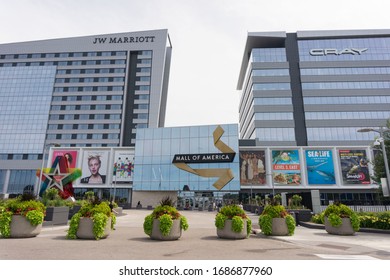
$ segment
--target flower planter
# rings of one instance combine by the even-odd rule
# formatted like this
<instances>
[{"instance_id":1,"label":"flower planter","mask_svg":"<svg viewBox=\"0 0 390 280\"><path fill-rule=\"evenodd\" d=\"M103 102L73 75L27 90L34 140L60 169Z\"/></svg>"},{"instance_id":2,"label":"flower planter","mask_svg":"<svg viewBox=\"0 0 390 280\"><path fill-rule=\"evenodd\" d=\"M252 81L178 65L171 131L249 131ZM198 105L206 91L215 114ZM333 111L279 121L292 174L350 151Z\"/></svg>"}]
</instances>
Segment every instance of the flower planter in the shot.
<instances>
[{"instance_id":1,"label":"flower planter","mask_svg":"<svg viewBox=\"0 0 390 280\"><path fill-rule=\"evenodd\" d=\"M46 214L44 218L44 221L50 221L52 225L65 225L68 223L69 213L69 207L65 206L60 206L62 207L47 207L46 210Z\"/></svg>"},{"instance_id":2,"label":"flower planter","mask_svg":"<svg viewBox=\"0 0 390 280\"><path fill-rule=\"evenodd\" d=\"M288 228L286 222L287 221L283 218L273 218L272 221L272 234L270 235L278 236L282 236L289 235Z\"/></svg>"},{"instance_id":3,"label":"flower planter","mask_svg":"<svg viewBox=\"0 0 390 280\"><path fill-rule=\"evenodd\" d=\"M351 224L350 218L340 218L342 219L342 223L340 226L336 227L332 226L327 217L325 217L325 229L329 234L340 235L353 235L355 232Z\"/></svg>"},{"instance_id":4,"label":"flower planter","mask_svg":"<svg viewBox=\"0 0 390 280\"><path fill-rule=\"evenodd\" d=\"M232 220L227 220L225 221L224 228L222 229L217 228L217 235L219 238L228 239L243 239L247 238L247 220L243 218L244 224L243 228L241 232L234 232L232 229Z\"/></svg>"},{"instance_id":5,"label":"flower planter","mask_svg":"<svg viewBox=\"0 0 390 280\"><path fill-rule=\"evenodd\" d=\"M181 223L180 219L174 220L173 219L173 224L170 233L166 236L162 235L162 234L159 228L160 226L160 222L158 219L154 219L153 222L152 232L150 236L152 238L150 239L158 240L162 240L167 241L180 239L182 231L180 224Z\"/></svg>"},{"instance_id":6,"label":"flower planter","mask_svg":"<svg viewBox=\"0 0 390 280\"><path fill-rule=\"evenodd\" d=\"M18 215L12 215L12 218L10 226L10 237L13 238L25 238L34 237L38 235L41 231L42 227L42 223L36 226L31 225L31 224L24 216Z\"/></svg>"},{"instance_id":7,"label":"flower planter","mask_svg":"<svg viewBox=\"0 0 390 280\"><path fill-rule=\"evenodd\" d=\"M95 239L95 237L93 231L93 220L90 218L85 217L81 217L80 220L78 229L76 234L77 238L84 239ZM110 235L111 229L111 218L108 218L107 222L105 227L104 234L101 238L101 239L105 238Z\"/></svg>"}]
</instances>

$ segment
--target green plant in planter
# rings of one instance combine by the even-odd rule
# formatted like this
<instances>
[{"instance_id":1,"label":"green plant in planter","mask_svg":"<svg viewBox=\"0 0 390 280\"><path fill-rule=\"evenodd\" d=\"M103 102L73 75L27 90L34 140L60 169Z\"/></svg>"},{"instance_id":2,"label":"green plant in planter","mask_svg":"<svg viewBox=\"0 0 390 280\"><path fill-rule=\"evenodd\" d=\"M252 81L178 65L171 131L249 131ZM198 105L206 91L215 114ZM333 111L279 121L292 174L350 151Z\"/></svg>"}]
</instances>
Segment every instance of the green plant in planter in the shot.
<instances>
[{"instance_id":1,"label":"green plant in planter","mask_svg":"<svg viewBox=\"0 0 390 280\"><path fill-rule=\"evenodd\" d=\"M244 211L240 206L234 204L230 205L223 206L217 214L215 218L215 226L219 229L223 229L225 225L225 221L228 220L232 220L232 231L237 232L237 233L242 232L244 225L244 219L246 219L247 223L247 236L248 238L250 234L252 229L252 225L251 221L247 216Z\"/></svg>"},{"instance_id":2,"label":"green plant in planter","mask_svg":"<svg viewBox=\"0 0 390 280\"><path fill-rule=\"evenodd\" d=\"M43 193L42 198L42 203L47 207L52 207L67 206L71 207L73 204L73 202L65 200L59 195L59 190L56 188L49 188Z\"/></svg>"},{"instance_id":3,"label":"green plant in planter","mask_svg":"<svg viewBox=\"0 0 390 280\"><path fill-rule=\"evenodd\" d=\"M323 224L326 216L333 227L339 227L342 223L342 218L350 218L351 224L354 231L359 231L360 227L360 220L357 214L347 206L343 204L337 202L333 204L328 206L323 213L322 218L322 220Z\"/></svg>"},{"instance_id":4,"label":"green plant in planter","mask_svg":"<svg viewBox=\"0 0 390 280\"><path fill-rule=\"evenodd\" d=\"M286 222L288 230L288 235L293 235L295 230L295 221L293 217L288 213L284 207L284 206L280 205L274 200L273 202L265 207L262 213L259 217L259 224L262 231L265 235L272 235L272 219L275 218L284 218Z\"/></svg>"},{"instance_id":5,"label":"green plant in planter","mask_svg":"<svg viewBox=\"0 0 390 280\"><path fill-rule=\"evenodd\" d=\"M113 230L116 223L116 216L112 212L107 202L102 202L92 196L87 199L82 205L79 211L75 214L73 216L70 221L67 236L68 239L76 239L80 221L81 217L90 218L93 220L93 233L96 240L98 240L104 236L104 232L109 218L111 218L111 224L110 226Z\"/></svg>"},{"instance_id":6,"label":"green plant in planter","mask_svg":"<svg viewBox=\"0 0 390 280\"><path fill-rule=\"evenodd\" d=\"M153 212L145 217L143 225L144 231L149 237L152 233L153 223L154 219L158 219L160 222L159 228L163 236L167 236L170 232L173 224L173 220L180 219L180 226L182 230L188 230L189 226L187 219L182 215L179 212L174 206L172 199L167 197L161 200L159 205L153 210Z\"/></svg>"},{"instance_id":7,"label":"green plant in planter","mask_svg":"<svg viewBox=\"0 0 390 280\"><path fill-rule=\"evenodd\" d=\"M28 194L23 195L18 197L19 198L5 200L0 208L0 233L2 237L10 237L11 233L11 227L12 215L18 215L25 216L27 220L32 224L30 225L36 226L43 223L46 207L39 201L35 200L35 196Z\"/></svg>"}]
</instances>

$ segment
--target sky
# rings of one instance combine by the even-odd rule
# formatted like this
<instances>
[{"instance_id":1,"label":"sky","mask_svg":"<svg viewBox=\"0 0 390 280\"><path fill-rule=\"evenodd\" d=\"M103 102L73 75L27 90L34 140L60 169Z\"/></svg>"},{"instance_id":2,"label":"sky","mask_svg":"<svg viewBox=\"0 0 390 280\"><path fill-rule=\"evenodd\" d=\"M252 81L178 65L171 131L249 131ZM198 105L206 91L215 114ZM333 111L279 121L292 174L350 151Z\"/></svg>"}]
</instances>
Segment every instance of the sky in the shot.
<instances>
[{"instance_id":1,"label":"sky","mask_svg":"<svg viewBox=\"0 0 390 280\"><path fill-rule=\"evenodd\" d=\"M165 127L217 124L238 123L238 106L241 92L237 89L238 77L248 32L323 30L378 29L390 29L389 0L343 0L313 1L309 0L128 0L0 0L0 44L48 39L161 29L168 29L172 44L172 54Z\"/></svg>"}]
</instances>

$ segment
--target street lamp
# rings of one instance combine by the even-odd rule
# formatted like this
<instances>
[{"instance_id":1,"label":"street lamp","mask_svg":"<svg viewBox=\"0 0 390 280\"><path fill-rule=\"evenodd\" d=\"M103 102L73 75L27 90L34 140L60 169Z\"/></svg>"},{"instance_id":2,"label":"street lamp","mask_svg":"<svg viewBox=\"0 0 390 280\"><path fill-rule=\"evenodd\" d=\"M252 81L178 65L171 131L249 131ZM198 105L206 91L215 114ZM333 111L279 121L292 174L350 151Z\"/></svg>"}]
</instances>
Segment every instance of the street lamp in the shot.
<instances>
[{"instance_id":1,"label":"street lamp","mask_svg":"<svg viewBox=\"0 0 390 280\"><path fill-rule=\"evenodd\" d=\"M36 188L36 190L34 190L34 194L39 195L40 188L42 181L42 176L44 165L44 164L46 153L47 148L52 146L56 147L60 147L60 144L56 143L49 143L45 145L44 145L42 161L40 173L38 184Z\"/></svg>"},{"instance_id":2,"label":"street lamp","mask_svg":"<svg viewBox=\"0 0 390 280\"><path fill-rule=\"evenodd\" d=\"M381 126L380 130L378 130L371 128L365 128L357 130L357 132L375 132L379 133L380 137L380 138L375 141L375 144L380 144L377 142L380 142L381 148L382 150L385 167L386 177L386 183L388 191L388 194L390 194L390 175L388 161L385 146L384 139L385 141L384 134L385 133L390 133L390 129L383 129Z\"/></svg>"}]
</instances>

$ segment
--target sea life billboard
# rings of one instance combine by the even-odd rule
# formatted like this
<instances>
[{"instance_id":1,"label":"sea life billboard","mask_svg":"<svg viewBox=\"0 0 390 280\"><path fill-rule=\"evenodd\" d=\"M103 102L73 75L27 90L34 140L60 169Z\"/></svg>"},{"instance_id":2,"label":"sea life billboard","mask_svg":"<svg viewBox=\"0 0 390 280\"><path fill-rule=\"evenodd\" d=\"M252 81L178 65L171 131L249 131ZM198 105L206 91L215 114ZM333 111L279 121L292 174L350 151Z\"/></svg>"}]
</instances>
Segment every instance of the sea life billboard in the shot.
<instances>
[{"instance_id":1,"label":"sea life billboard","mask_svg":"<svg viewBox=\"0 0 390 280\"><path fill-rule=\"evenodd\" d=\"M301 180L300 163L299 154L298 150L272 150L272 169L273 183L276 185L301 185Z\"/></svg>"},{"instance_id":2,"label":"sea life billboard","mask_svg":"<svg viewBox=\"0 0 390 280\"><path fill-rule=\"evenodd\" d=\"M312 184L325 185L334 184L336 183L332 152L331 150L305 150L306 160L306 166L307 170L308 184Z\"/></svg>"},{"instance_id":3,"label":"sea life billboard","mask_svg":"<svg viewBox=\"0 0 390 280\"><path fill-rule=\"evenodd\" d=\"M339 150L339 154L341 169L343 184L371 184L370 179L369 172L367 155L365 150Z\"/></svg>"}]
</instances>

